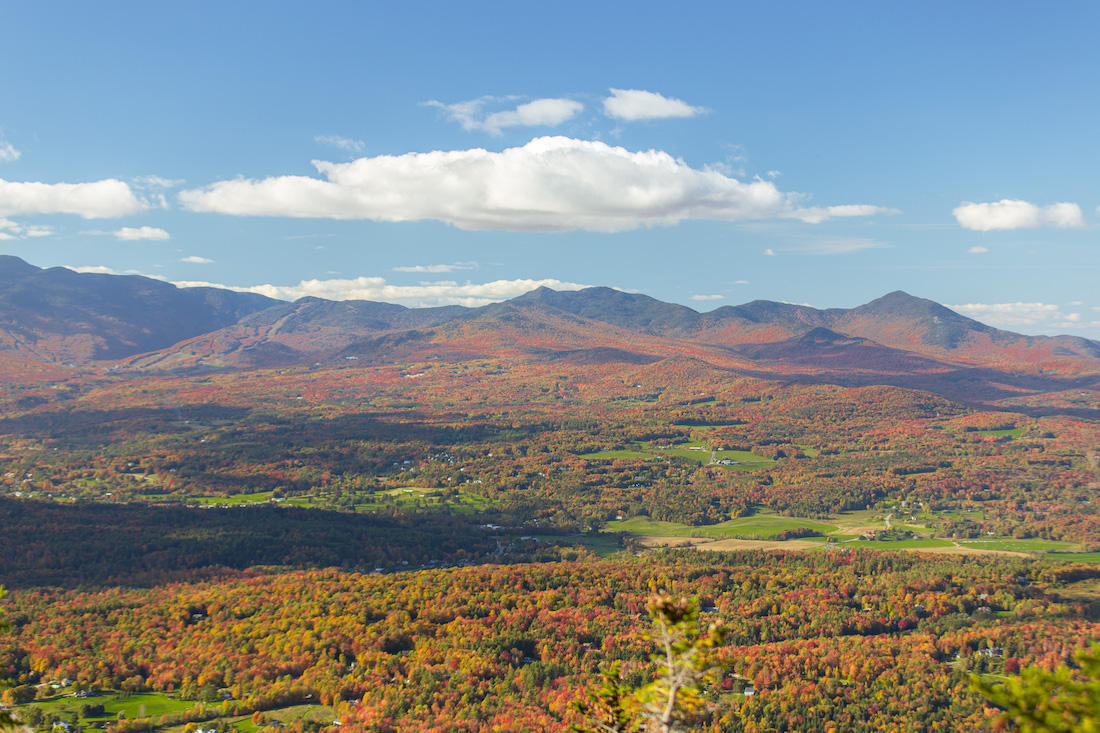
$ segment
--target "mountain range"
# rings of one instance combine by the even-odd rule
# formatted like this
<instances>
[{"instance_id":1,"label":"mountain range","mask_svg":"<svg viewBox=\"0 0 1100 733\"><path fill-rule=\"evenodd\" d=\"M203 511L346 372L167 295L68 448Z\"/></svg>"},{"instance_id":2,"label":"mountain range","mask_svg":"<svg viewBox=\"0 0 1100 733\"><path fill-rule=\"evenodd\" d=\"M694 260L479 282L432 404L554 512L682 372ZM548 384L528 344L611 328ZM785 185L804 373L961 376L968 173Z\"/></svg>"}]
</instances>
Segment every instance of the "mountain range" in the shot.
<instances>
[{"instance_id":1,"label":"mountain range","mask_svg":"<svg viewBox=\"0 0 1100 733\"><path fill-rule=\"evenodd\" d=\"M353 366L431 358L454 360L506 355L526 360L600 364L645 364L687 358L717 370L763 378L811 380L848 385L883 383L926 389L955 397L986 400L1010 394L1095 385L1100 371L1100 342L1069 336L1026 336L989 327L936 303L898 291L852 309L825 309L760 300L703 313L642 295L601 287L562 292L541 288L507 301L477 308L456 306L417 308L367 301L331 301L308 297L289 303L260 295L213 288L182 288L147 277L77 273L65 268L41 269L12 256L0 256L0 357L83 367L107 364L122 370L191 370L212 367L250 368L310 364Z\"/></svg>"}]
</instances>

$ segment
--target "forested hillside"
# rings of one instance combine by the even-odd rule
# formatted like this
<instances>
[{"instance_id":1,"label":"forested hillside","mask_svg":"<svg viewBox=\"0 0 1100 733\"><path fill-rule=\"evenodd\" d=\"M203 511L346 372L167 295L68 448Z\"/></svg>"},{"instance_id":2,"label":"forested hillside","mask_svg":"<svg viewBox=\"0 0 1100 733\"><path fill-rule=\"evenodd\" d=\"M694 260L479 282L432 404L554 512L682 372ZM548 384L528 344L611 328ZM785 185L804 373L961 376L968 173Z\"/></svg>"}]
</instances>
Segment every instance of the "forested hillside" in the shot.
<instances>
[{"instance_id":1,"label":"forested hillside","mask_svg":"<svg viewBox=\"0 0 1100 733\"><path fill-rule=\"evenodd\" d=\"M1006 335L897 292L850 312L758 303L708 314L606 289L567 293L542 290L486 309L430 309L312 300L273 305L160 350L112 361L59 362L56 324L38 325L39 350L0 358L0 581L13 591L2 609L12 629L0 637L0 696L37 731L55 724L163 733L289 731L564 731L579 720L571 706L599 681L600 664L619 660L632 687L652 677L644 604L655 591L697 598L705 617L728 625L721 678L704 692L714 709L700 731L992 731L995 712L969 687L972 672L993 683L1029 665L1052 670L1100 634L1100 395L1091 347Z\"/></svg>"}]
</instances>

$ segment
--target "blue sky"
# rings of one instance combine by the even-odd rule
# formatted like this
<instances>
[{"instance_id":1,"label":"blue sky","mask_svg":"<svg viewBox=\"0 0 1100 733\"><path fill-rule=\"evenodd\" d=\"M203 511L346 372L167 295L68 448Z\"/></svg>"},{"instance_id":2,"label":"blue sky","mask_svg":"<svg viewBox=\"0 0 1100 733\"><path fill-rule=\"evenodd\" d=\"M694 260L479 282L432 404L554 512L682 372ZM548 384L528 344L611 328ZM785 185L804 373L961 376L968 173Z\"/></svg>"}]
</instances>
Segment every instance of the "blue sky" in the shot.
<instances>
[{"instance_id":1,"label":"blue sky","mask_svg":"<svg viewBox=\"0 0 1100 733\"><path fill-rule=\"evenodd\" d=\"M1100 211L1097 74L1100 68L1097 3L687 3L506 3L56 2L5 2L5 41L0 46L0 250L35 264L148 275L179 283L211 283L283 297L367 298L416 305L488 303L545 284L558 289L604 284L707 310L758 298L848 308L898 289L943 303L984 322L1025 333L1069 333L1100 339Z\"/></svg>"}]
</instances>

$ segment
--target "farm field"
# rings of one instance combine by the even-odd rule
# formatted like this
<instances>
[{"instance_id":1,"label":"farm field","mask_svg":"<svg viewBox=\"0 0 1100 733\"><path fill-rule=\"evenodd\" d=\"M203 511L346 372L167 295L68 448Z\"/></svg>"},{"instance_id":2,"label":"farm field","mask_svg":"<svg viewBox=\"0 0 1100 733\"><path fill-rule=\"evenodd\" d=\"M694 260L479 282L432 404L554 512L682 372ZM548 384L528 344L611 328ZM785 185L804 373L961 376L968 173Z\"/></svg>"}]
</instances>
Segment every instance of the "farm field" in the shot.
<instances>
[{"instance_id":1,"label":"farm field","mask_svg":"<svg viewBox=\"0 0 1100 733\"><path fill-rule=\"evenodd\" d=\"M1071 552L1077 549L1072 543L1035 539L992 538L984 539L969 539L957 540L960 545L982 549L1044 554L1045 553Z\"/></svg>"},{"instance_id":2,"label":"farm field","mask_svg":"<svg viewBox=\"0 0 1100 733\"><path fill-rule=\"evenodd\" d=\"M1012 429L988 430L983 430L973 431L973 434L986 437L1003 437L1020 438L1023 434L1023 430L1018 428L1010 428Z\"/></svg>"},{"instance_id":3,"label":"farm field","mask_svg":"<svg viewBox=\"0 0 1100 733\"><path fill-rule=\"evenodd\" d=\"M784 530L803 528L811 529L823 533L835 531L837 526L811 520L765 515L757 515L734 519L708 526L693 527L679 523L658 521L642 517L636 517L607 525L607 531L626 532L637 536L766 539L773 538Z\"/></svg>"},{"instance_id":4,"label":"farm field","mask_svg":"<svg viewBox=\"0 0 1100 733\"><path fill-rule=\"evenodd\" d=\"M166 694L152 692L124 693L105 691L86 697L77 697L76 692L71 686L57 691L57 696L24 704L21 708L25 711L36 708L48 719L70 721L75 718L78 724L93 723L116 720L120 717L131 719L141 717L156 717L189 711L202 703L181 700ZM103 706L103 715L85 715L88 706Z\"/></svg>"},{"instance_id":5,"label":"farm field","mask_svg":"<svg viewBox=\"0 0 1100 733\"><path fill-rule=\"evenodd\" d=\"M40 711L41 719L48 721L57 721L94 728L104 727L122 720L164 720L156 728L163 733L182 733L187 726L183 719L189 718L214 724L221 722L242 733L252 733L273 721L283 726L308 721L328 728L337 712L332 707L318 704L293 705L263 711L264 725L254 723L251 715L232 714L219 698L206 702L195 700L181 700L176 696L153 692L126 692L104 691L84 697L78 697L72 687L59 690L56 697L23 704L16 708L18 714L36 720L40 718L32 710ZM94 709L102 705L102 715Z\"/></svg>"}]
</instances>

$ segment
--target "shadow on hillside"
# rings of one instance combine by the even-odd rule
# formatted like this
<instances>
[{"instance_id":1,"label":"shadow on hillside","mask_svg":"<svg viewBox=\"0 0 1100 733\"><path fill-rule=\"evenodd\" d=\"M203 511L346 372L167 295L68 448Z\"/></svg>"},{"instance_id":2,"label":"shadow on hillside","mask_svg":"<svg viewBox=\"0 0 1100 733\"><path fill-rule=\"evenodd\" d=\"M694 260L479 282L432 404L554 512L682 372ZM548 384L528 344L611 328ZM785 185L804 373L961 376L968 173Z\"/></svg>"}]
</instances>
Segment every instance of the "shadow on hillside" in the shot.
<instances>
[{"instance_id":1,"label":"shadow on hillside","mask_svg":"<svg viewBox=\"0 0 1100 733\"><path fill-rule=\"evenodd\" d=\"M781 371L748 370L742 369L731 370L746 376L767 379L781 379L804 384L830 384L848 388L881 385L926 391L960 402L982 406L995 410L1005 410L1003 406L992 404L1002 400L1030 395L1052 394L1075 389L1100 390L1100 379L1095 375L1080 377L1059 377L1047 375L1012 374L987 368L962 368L945 372L930 374L873 374L856 370L825 370L813 375L786 375ZM1064 415L1083 419L1100 421L1100 410L1084 408L1064 408L1042 406L1014 407L1010 411L1036 416Z\"/></svg>"},{"instance_id":2,"label":"shadow on hillside","mask_svg":"<svg viewBox=\"0 0 1100 733\"><path fill-rule=\"evenodd\" d=\"M73 406L65 409L38 412L0 419L0 434L11 434L61 442L64 447L96 446L109 444L124 436L132 436L137 433L178 433L187 431L197 424L212 422L238 421L252 414L250 408L218 405L187 405L167 408L140 407L105 410L84 410Z\"/></svg>"}]
</instances>

